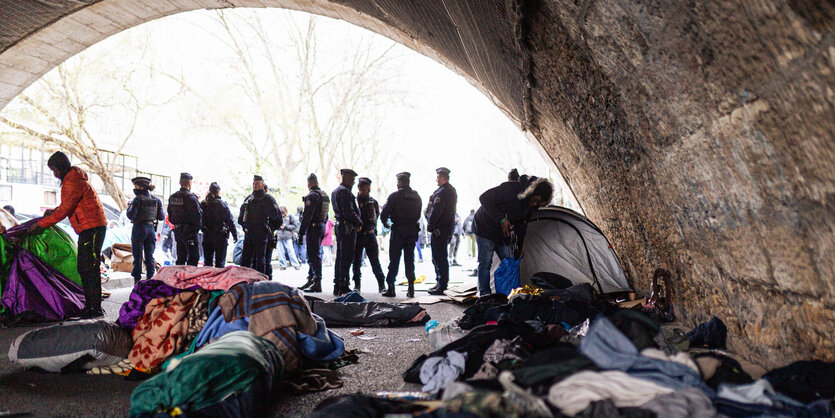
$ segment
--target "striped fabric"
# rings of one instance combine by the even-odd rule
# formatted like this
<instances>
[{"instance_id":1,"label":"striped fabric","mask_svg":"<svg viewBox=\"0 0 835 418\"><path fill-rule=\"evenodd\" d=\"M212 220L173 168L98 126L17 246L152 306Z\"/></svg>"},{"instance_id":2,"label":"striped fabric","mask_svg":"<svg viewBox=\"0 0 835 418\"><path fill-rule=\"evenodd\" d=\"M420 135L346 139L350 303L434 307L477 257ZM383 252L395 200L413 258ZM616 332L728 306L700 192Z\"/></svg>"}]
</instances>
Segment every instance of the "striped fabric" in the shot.
<instances>
[{"instance_id":1,"label":"striped fabric","mask_svg":"<svg viewBox=\"0 0 835 418\"><path fill-rule=\"evenodd\" d=\"M297 289L274 281L261 281L253 283L241 283L234 286L218 300L226 322L230 322L245 317L250 317L249 331L274 343L280 350L285 362L286 372L299 370L301 353L297 338L297 332L313 335L317 332L317 324L306 301Z\"/></svg>"}]
</instances>

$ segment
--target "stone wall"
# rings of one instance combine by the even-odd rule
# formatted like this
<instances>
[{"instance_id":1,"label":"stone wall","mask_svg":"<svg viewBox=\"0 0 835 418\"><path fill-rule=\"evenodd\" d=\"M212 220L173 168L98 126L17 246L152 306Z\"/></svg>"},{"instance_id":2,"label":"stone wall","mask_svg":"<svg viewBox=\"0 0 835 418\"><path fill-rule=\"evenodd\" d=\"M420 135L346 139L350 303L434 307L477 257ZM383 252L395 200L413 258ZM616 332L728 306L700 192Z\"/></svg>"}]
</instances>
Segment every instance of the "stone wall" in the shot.
<instances>
[{"instance_id":1,"label":"stone wall","mask_svg":"<svg viewBox=\"0 0 835 418\"><path fill-rule=\"evenodd\" d=\"M673 271L679 316L691 326L716 314L729 325L731 348L766 367L802 358L835 359L835 150L835 32L835 5L813 0L696 1L578 0L64 0L22 3L17 0L0 0L0 107L58 63L109 35L152 19L198 8L249 7L288 7L342 19L383 34L444 63L491 97L511 118L537 138L562 171L588 215L607 234L639 290L647 291L650 274L658 266Z\"/></svg>"}]
</instances>

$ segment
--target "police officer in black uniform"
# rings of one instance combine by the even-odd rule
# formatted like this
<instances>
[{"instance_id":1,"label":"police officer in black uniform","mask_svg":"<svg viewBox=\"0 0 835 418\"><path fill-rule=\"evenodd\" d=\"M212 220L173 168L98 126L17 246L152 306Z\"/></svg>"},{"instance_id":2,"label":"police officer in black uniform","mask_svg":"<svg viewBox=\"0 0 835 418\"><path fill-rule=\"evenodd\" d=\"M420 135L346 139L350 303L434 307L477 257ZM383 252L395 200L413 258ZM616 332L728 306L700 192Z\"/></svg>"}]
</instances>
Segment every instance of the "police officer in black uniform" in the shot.
<instances>
[{"instance_id":1,"label":"police officer in black uniform","mask_svg":"<svg viewBox=\"0 0 835 418\"><path fill-rule=\"evenodd\" d=\"M203 214L202 230L204 235L203 242L204 265L220 268L225 267L229 235L230 231L235 243L238 239L234 219L226 202L222 200L220 193L221 189L217 182L212 182L209 188L209 192L205 199L201 203L201 207Z\"/></svg>"},{"instance_id":2,"label":"police officer in black uniform","mask_svg":"<svg viewBox=\"0 0 835 418\"><path fill-rule=\"evenodd\" d=\"M132 250L134 261L132 273L135 285L141 278L142 265L144 260L147 278L151 279L155 272L155 263L153 257L153 253L156 246L156 229L157 223L165 218L160 199L149 193L154 190L154 186L150 184L150 178L141 176L132 179L134 186L134 192L136 196L129 205L127 211L127 216L133 223L131 238Z\"/></svg>"},{"instance_id":3,"label":"police officer in black uniform","mask_svg":"<svg viewBox=\"0 0 835 418\"><path fill-rule=\"evenodd\" d=\"M266 192L263 178L256 174L253 178L253 193L247 197L242 205L238 219L238 223L243 227L245 234L242 252L242 265L266 274L266 265L268 261L266 257L268 241L271 231L270 224L275 224L276 218L281 219L277 203L273 197Z\"/></svg>"},{"instance_id":4,"label":"police officer in black uniform","mask_svg":"<svg viewBox=\"0 0 835 418\"><path fill-rule=\"evenodd\" d=\"M444 167L436 169L438 189L431 196L427 205L425 213L428 231L432 234L431 241L432 258L438 283L427 292L431 295L442 295L447 288L449 279L448 247L454 232L457 200L457 193L455 189L449 182L450 170Z\"/></svg>"},{"instance_id":5,"label":"police officer in black uniform","mask_svg":"<svg viewBox=\"0 0 835 418\"><path fill-rule=\"evenodd\" d=\"M304 209L298 234L298 242L306 242L306 254L309 267L308 282L299 289L314 293L321 292L322 268L322 261L320 256L321 244L325 231L330 205L330 199L326 193L319 188L317 176L311 173L306 180L310 192L304 198Z\"/></svg>"},{"instance_id":6,"label":"police officer in black uniform","mask_svg":"<svg viewBox=\"0 0 835 418\"><path fill-rule=\"evenodd\" d=\"M334 295L339 296L351 292L348 285L350 268L353 262L357 233L362 226L362 222L355 197L351 191L357 174L353 169L341 169L342 183L332 192L331 199L336 223L334 229L337 248L334 282Z\"/></svg>"},{"instance_id":7,"label":"police officer in black uniform","mask_svg":"<svg viewBox=\"0 0 835 418\"><path fill-rule=\"evenodd\" d=\"M379 204L375 199L370 196L370 188L372 181L366 177L362 177L358 179L358 186L357 201L361 216L362 222L362 226L357 236L353 264L353 279L355 286L354 291L360 292L361 286L361 266L363 250L365 251L378 284L378 289L380 293L385 293L385 277L382 271L379 259L379 249L376 237L377 229L377 222L380 212Z\"/></svg>"},{"instance_id":8,"label":"police officer in black uniform","mask_svg":"<svg viewBox=\"0 0 835 418\"><path fill-rule=\"evenodd\" d=\"M180 175L179 183L181 187L180 190L171 195L168 200L168 210L169 220L174 226L174 233L177 256L176 264L197 266L199 259L198 238L197 236L202 224L202 213L198 197L190 191L192 176L185 172Z\"/></svg>"},{"instance_id":9,"label":"police officer in black uniform","mask_svg":"<svg viewBox=\"0 0 835 418\"><path fill-rule=\"evenodd\" d=\"M265 256L266 263L265 264L265 273L271 281L273 277L272 257L277 245L278 240L276 234L277 230L280 229L283 224L283 218L279 207L279 216L270 220L268 225L270 230L269 232ZM269 188L265 183L264 190L269 196L270 190Z\"/></svg>"},{"instance_id":10,"label":"police officer in black uniform","mask_svg":"<svg viewBox=\"0 0 835 418\"><path fill-rule=\"evenodd\" d=\"M414 259L415 243L418 239L419 225L422 204L421 199L417 192L410 188L410 172L397 173L397 184L398 190L389 196L381 212L381 220L384 225L391 223L390 245L389 249L390 261L386 278L388 288L382 295L388 297L396 296L394 287L399 268L401 252L404 260L408 285L407 297L414 297L415 266Z\"/></svg>"}]
</instances>

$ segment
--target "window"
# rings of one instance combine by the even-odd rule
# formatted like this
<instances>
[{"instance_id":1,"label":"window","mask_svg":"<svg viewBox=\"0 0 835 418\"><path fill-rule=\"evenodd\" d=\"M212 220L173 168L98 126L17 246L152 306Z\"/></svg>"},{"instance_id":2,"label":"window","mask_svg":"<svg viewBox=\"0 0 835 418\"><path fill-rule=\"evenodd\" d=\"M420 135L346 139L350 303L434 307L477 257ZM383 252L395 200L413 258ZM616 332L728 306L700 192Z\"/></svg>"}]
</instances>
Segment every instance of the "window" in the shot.
<instances>
[{"instance_id":1,"label":"window","mask_svg":"<svg viewBox=\"0 0 835 418\"><path fill-rule=\"evenodd\" d=\"M44 205L46 205L53 206L57 204L57 193L54 191L44 191Z\"/></svg>"},{"instance_id":2,"label":"window","mask_svg":"<svg viewBox=\"0 0 835 418\"><path fill-rule=\"evenodd\" d=\"M13 190L12 186L6 185L0 185L0 201L9 202L13 201L12 200L13 194L12 192Z\"/></svg>"}]
</instances>

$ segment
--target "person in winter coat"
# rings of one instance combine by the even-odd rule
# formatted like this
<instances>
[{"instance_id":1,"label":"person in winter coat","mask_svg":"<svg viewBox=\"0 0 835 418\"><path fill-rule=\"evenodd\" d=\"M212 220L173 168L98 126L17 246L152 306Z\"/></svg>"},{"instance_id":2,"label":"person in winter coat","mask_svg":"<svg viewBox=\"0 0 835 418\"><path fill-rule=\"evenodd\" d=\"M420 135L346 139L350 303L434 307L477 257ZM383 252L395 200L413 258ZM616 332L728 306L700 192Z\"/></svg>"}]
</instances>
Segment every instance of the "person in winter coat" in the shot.
<instances>
[{"instance_id":1,"label":"person in winter coat","mask_svg":"<svg viewBox=\"0 0 835 418\"><path fill-rule=\"evenodd\" d=\"M475 210L471 208L469 215L465 219L462 226L464 234L466 235L467 241L467 251L469 257L476 257L476 240L475 235L473 232L473 227L475 215Z\"/></svg>"},{"instance_id":2,"label":"person in winter coat","mask_svg":"<svg viewBox=\"0 0 835 418\"><path fill-rule=\"evenodd\" d=\"M333 258L334 254L333 249L333 231L335 224L333 219L329 218L325 226L325 232L321 244L324 257L323 258L323 264L326 266L333 266Z\"/></svg>"},{"instance_id":3,"label":"person in winter coat","mask_svg":"<svg viewBox=\"0 0 835 418\"><path fill-rule=\"evenodd\" d=\"M494 252L502 260L513 255L511 245L511 231L515 234L520 245L524 237L525 227L529 215L540 207L545 206L550 202L553 192L553 186L547 179L523 176L519 181L507 181L483 193L480 197L481 206L476 213L474 219L474 232L476 236L478 255L478 282L479 294L483 296L491 293L490 280L490 273Z\"/></svg>"},{"instance_id":4,"label":"person in winter coat","mask_svg":"<svg viewBox=\"0 0 835 418\"><path fill-rule=\"evenodd\" d=\"M133 257L133 263L132 276L136 285L141 279L141 273L144 260L147 279L151 279L155 272L155 262L153 255L156 245L156 226L159 221L163 221L165 217L160 199L150 194L154 189L154 185L150 184L151 178L139 176L133 179L135 197L128 207L126 215L133 224L131 236L131 245Z\"/></svg>"},{"instance_id":5,"label":"person in winter coat","mask_svg":"<svg viewBox=\"0 0 835 418\"><path fill-rule=\"evenodd\" d=\"M55 210L47 210L42 218L31 226L27 232L31 235L38 234L68 217L71 225L78 236L77 270L81 278L85 297L85 305L80 317L86 319L104 316L101 306L101 283L100 256L106 230L107 221L101 201L89 181L88 175L77 166L72 166L68 157L59 151L51 155L47 164L55 177L61 180L61 203Z\"/></svg>"},{"instance_id":6,"label":"person in winter coat","mask_svg":"<svg viewBox=\"0 0 835 418\"><path fill-rule=\"evenodd\" d=\"M300 270L300 263L296 257L296 253L293 244L297 232L299 227L299 222L293 215L289 214L288 210L286 206L280 206L280 211L283 218L282 225L276 230L277 238L277 249L279 258L279 262L281 270L286 269L289 259L289 264L296 270Z\"/></svg>"},{"instance_id":7,"label":"person in winter coat","mask_svg":"<svg viewBox=\"0 0 835 418\"><path fill-rule=\"evenodd\" d=\"M202 212L202 221L204 266L211 266L219 268L225 267L228 245L228 240L230 232L236 244L238 240L237 231L233 217L227 203L221 198L221 188L217 182L212 182L209 187L209 191L205 198L200 204Z\"/></svg>"}]
</instances>

